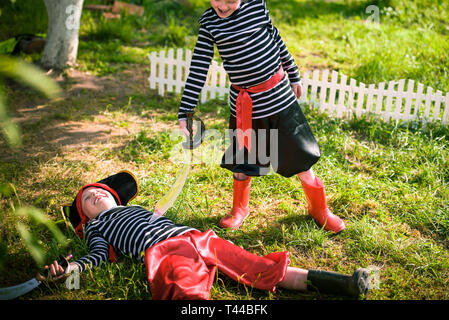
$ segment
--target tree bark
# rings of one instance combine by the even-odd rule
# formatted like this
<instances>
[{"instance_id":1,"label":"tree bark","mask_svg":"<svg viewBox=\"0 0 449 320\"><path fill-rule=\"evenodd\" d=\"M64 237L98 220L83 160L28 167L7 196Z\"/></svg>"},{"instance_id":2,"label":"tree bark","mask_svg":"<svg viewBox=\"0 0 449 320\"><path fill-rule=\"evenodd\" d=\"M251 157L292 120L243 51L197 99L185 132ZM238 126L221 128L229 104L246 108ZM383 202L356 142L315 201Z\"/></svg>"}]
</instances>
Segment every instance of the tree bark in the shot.
<instances>
[{"instance_id":1,"label":"tree bark","mask_svg":"<svg viewBox=\"0 0 449 320\"><path fill-rule=\"evenodd\" d=\"M68 66L72 66L76 64L76 60L78 49L78 39L81 14L84 0L44 0L47 9L48 17L48 27L46 43L41 61L42 65L47 68L59 69L60 70Z\"/></svg>"}]
</instances>

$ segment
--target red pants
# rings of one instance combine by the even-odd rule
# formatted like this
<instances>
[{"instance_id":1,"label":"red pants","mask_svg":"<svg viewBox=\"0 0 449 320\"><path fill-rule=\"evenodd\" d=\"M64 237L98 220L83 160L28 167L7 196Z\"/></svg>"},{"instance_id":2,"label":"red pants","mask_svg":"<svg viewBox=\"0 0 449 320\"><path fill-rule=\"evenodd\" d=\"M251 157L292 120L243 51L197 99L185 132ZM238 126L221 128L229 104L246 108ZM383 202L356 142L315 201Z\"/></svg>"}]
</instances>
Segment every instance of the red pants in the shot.
<instances>
[{"instance_id":1,"label":"red pants","mask_svg":"<svg viewBox=\"0 0 449 320\"><path fill-rule=\"evenodd\" d=\"M283 280L289 263L288 252L275 252L263 257L255 255L229 242L218 237L211 229L205 232L192 231L179 236L167 239L146 250L145 259L147 277L150 284L153 300L184 299L193 300L210 298L210 290L213 284L216 268L236 281L258 289L274 291L278 283Z\"/></svg>"}]
</instances>

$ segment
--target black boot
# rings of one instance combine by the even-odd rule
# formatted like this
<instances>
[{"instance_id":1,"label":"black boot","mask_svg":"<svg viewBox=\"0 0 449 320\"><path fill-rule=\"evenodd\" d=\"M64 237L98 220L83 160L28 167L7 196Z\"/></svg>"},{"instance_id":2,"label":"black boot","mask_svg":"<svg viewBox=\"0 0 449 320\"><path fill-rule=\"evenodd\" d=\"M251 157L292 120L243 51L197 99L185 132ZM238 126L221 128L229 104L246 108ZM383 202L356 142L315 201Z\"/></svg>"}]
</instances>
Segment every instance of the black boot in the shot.
<instances>
[{"instance_id":1,"label":"black boot","mask_svg":"<svg viewBox=\"0 0 449 320\"><path fill-rule=\"evenodd\" d=\"M354 272L352 276L338 273L318 270L309 270L307 278L307 290L312 291L318 291L319 293L328 294L343 295L357 298L362 294L366 296L368 295L369 285L369 271L363 268L359 268Z\"/></svg>"}]
</instances>

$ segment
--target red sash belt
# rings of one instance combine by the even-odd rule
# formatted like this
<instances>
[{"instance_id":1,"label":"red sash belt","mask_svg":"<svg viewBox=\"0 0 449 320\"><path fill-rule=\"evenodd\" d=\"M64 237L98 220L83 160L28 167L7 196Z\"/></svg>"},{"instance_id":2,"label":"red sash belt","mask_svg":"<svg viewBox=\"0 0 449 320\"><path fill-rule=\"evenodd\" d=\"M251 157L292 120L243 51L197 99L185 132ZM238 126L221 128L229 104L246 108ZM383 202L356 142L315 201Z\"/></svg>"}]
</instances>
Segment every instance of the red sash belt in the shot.
<instances>
[{"instance_id":1,"label":"red sash belt","mask_svg":"<svg viewBox=\"0 0 449 320\"><path fill-rule=\"evenodd\" d=\"M282 66L277 73L265 82L249 88L243 88L233 84L234 88L240 91L237 98L236 103L237 138L240 150L245 146L249 152L251 151L252 117L252 100L248 92L252 93L256 93L263 92L269 90L273 88L282 80L284 76L284 72Z\"/></svg>"}]
</instances>

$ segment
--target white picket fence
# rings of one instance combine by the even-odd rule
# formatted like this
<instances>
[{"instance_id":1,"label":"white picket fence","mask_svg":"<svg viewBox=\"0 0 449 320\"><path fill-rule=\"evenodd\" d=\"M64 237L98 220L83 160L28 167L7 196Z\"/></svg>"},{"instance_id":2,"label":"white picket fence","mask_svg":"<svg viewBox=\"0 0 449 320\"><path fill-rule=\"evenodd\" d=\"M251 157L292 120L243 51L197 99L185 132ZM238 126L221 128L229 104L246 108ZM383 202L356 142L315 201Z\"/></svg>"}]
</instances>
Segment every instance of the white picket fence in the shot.
<instances>
[{"instance_id":1,"label":"white picket fence","mask_svg":"<svg viewBox=\"0 0 449 320\"><path fill-rule=\"evenodd\" d=\"M149 80L151 89L158 89L158 93L163 96L165 92L175 92L180 93L185 84L188 75L192 54L191 50L176 49L176 58L174 58L174 49L169 49L166 55L166 50L162 50L158 53L152 51L149 56L150 62L150 73ZM208 78L201 92L200 102L203 103L210 99L214 99L219 98L223 99L228 97L230 83L224 68L213 60L209 68Z\"/></svg>"},{"instance_id":2,"label":"white picket fence","mask_svg":"<svg viewBox=\"0 0 449 320\"><path fill-rule=\"evenodd\" d=\"M347 118L353 115L359 117L365 114L373 114L387 121L391 119L398 120L440 121L447 125L449 118L449 93L444 94L438 89L435 93L433 88L425 86L412 80L407 80L407 88L405 88L406 80L392 81L366 85L335 71L323 70L315 70L311 72L307 71L302 74L303 88L303 95L300 101L305 101L317 106L320 110L341 118ZM165 92L174 92L181 93L188 75L192 54L191 50L176 49L176 57L172 48L167 51L151 52L149 56L150 62L150 75L148 79L152 90L157 88L159 94L163 96ZM200 96L200 102L204 103L209 99L227 99L229 92L229 80L223 67L213 60L209 69L208 78Z\"/></svg>"}]
</instances>

